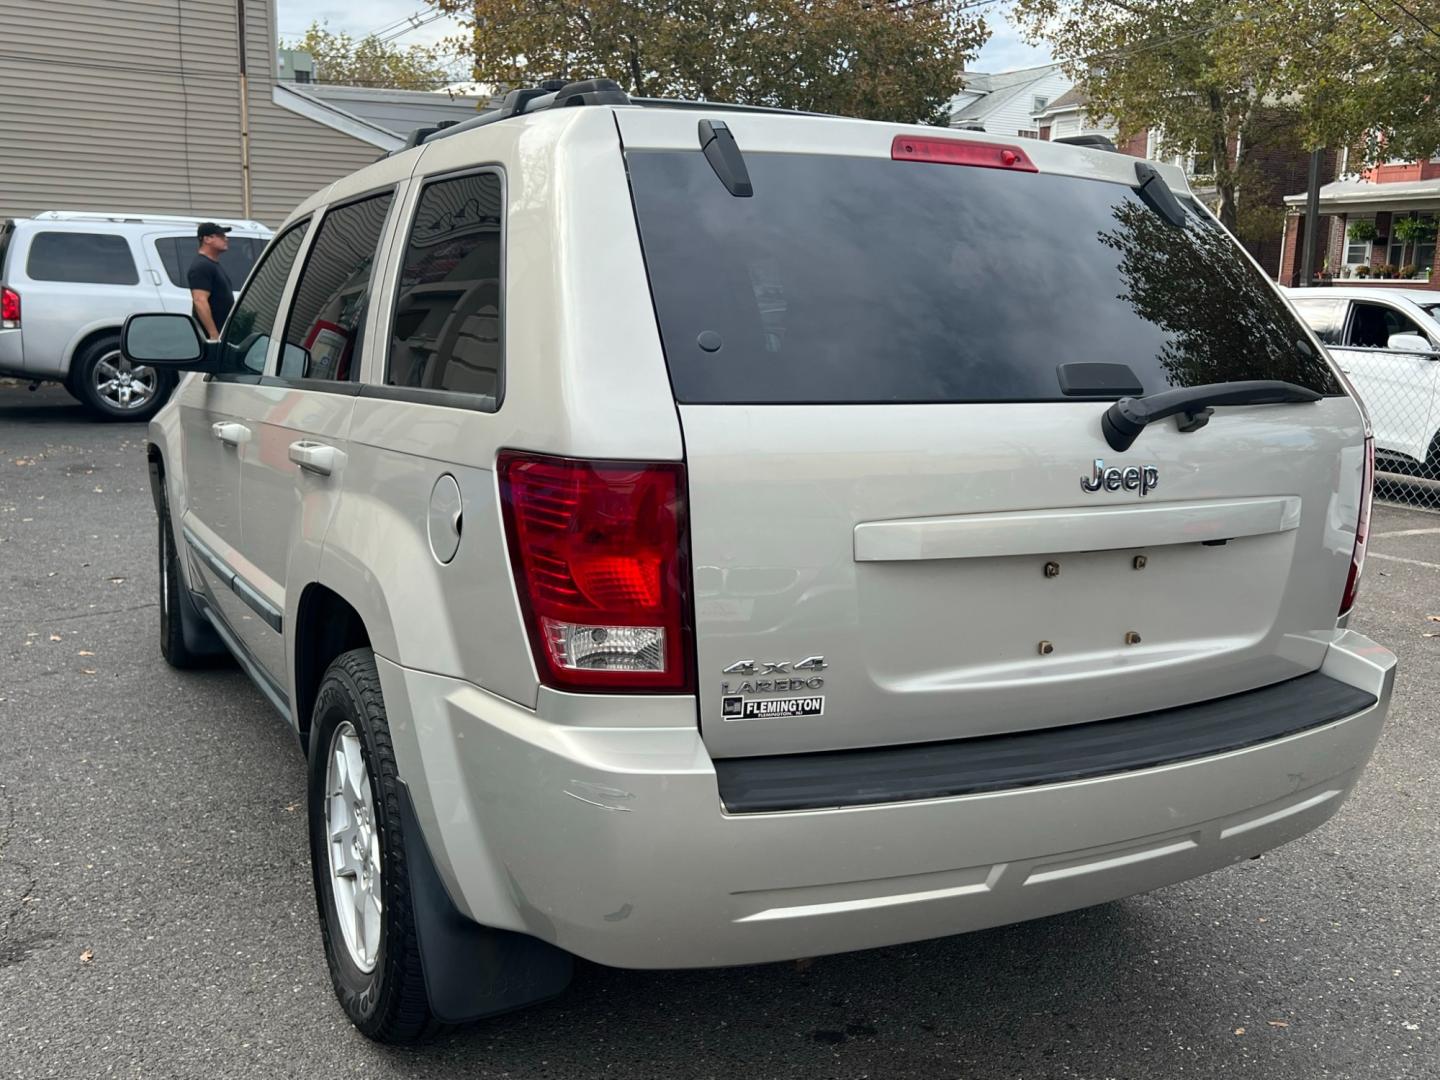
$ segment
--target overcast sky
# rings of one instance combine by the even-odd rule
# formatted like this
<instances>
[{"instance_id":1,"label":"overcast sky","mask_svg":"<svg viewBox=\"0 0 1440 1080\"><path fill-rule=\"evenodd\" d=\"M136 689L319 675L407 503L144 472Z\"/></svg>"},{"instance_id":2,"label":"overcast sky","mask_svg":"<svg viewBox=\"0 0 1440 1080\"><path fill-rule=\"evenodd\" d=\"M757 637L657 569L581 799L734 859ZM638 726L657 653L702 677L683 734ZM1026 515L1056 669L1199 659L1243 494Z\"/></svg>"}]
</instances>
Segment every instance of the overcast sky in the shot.
<instances>
[{"instance_id":1,"label":"overcast sky","mask_svg":"<svg viewBox=\"0 0 1440 1080\"><path fill-rule=\"evenodd\" d=\"M290 38L300 36L312 21L328 22L330 30L348 32L357 37L379 31L394 32L408 16L422 17L430 10L423 0L277 0L280 36ZM972 66L975 70L993 72L1045 63L1050 59L1046 52L1024 44L1000 12L996 11L989 15L992 36ZM457 31L450 19L439 19L409 30L394 39L395 45L431 44Z\"/></svg>"}]
</instances>

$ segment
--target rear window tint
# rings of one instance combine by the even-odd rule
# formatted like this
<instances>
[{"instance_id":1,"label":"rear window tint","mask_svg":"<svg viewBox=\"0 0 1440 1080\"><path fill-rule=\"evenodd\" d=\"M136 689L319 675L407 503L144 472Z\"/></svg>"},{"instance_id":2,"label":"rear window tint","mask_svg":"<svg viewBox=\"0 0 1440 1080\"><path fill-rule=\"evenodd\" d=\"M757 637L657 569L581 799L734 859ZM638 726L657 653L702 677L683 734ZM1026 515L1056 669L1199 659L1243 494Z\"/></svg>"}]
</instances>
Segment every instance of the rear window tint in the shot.
<instances>
[{"instance_id":1,"label":"rear window tint","mask_svg":"<svg viewBox=\"0 0 1440 1080\"><path fill-rule=\"evenodd\" d=\"M116 235L69 232L39 232L32 238L25 272L31 280L77 283L120 285L134 285L139 283L139 275L126 238Z\"/></svg>"},{"instance_id":2,"label":"rear window tint","mask_svg":"<svg viewBox=\"0 0 1440 1080\"><path fill-rule=\"evenodd\" d=\"M1191 206L1183 228L1170 224L1126 185L1050 175L867 158L788 154L747 154L754 197L732 198L700 152L632 151L628 156L632 189L655 304L676 398L689 403L985 402L1062 400L1056 365L1072 363L1128 364L1145 391L1245 379L1283 379L1326 393L1340 392L1329 367L1313 350L1297 320L1222 228Z\"/></svg>"},{"instance_id":3,"label":"rear window tint","mask_svg":"<svg viewBox=\"0 0 1440 1080\"><path fill-rule=\"evenodd\" d=\"M167 277L172 285L188 290L187 270L198 253L198 241L191 235L176 237L159 237L155 242ZM231 235L228 248L221 256L219 262L237 291L242 287L265 244L263 239L248 237L240 237Z\"/></svg>"},{"instance_id":4,"label":"rear window tint","mask_svg":"<svg viewBox=\"0 0 1440 1080\"><path fill-rule=\"evenodd\" d=\"M430 182L421 193L399 278L386 383L397 387L450 391L474 396L478 408L496 408L502 390L502 233L503 189L501 176L493 171Z\"/></svg>"}]
</instances>

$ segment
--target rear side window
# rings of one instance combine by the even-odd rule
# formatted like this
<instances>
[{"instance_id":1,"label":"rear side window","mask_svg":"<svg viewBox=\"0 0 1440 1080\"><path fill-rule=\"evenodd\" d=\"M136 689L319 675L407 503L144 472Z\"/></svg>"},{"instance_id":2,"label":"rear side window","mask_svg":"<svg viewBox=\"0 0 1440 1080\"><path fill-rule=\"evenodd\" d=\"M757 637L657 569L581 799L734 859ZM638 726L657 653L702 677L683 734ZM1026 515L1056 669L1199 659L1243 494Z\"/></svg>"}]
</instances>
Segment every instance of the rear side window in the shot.
<instances>
[{"instance_id":1,"label":"rear side window","mask_svg":"<svg viewBox=\"0 0 1440 1080\"><path fill-rule=\"evenodd\" d=\"M31 241L26 268L26 275L33 280L76 283L118 285L125 286L139 284L139 275L126 238L118 235L52 231L36 233Z\"/></svg>"},{"instance_id":2,"label":"rear side window","mask_svg":"<svg viewBox=\"0 0 1440 1080\"><path fill-rule=\"evenodd\" d=\"M1282 379L1327 393L1340 393L1329 368L1270 284L1217 223L1190 206L1184 226L1173 226L1126 185L1057 175L871 158L790 154L746 154L754 197L732 198L699 151L631 151L628 156L632 190L657 315L676 398L695 403L997 402L1063 400L1056 365L1072 363L1125 363L1148 393L1169 388L1247 379Z\"/></svg>"},{"instance_id":3,"label":"rear side window","mask_svg":"<svg viewBox=\"0 0 1440 1080\"><path fill-rule=\"evenodd\" d=\"M15 231L13 221L0 222L0 278L4 278L6 260L11 240Z\"/></svg>"},{"instance_id":4,"label":"rear side window","mask_svg":"<svg viewBox=\"0 0 1440 1080\"><path fill-rule=\"evenodd\" d=\"M1346 301L1341 299L1314 299L1308 297L1292 299L1294 304L1301 317L1322 341L1329 345L1340 345L1343 326Z\"/></svg>"},{"instance_id":5,"label":"rear side window","mask_svg":"<svg viewBox=\"0 0 1440 1080\"><path fill-rule=\"evenodd\" d=\"M502 377L502 302L501 293L503 186L498 173L485 172L431 182L422 190L399 279L386 383L392 386L454 392L476 396L478 407L494 409L499 403Z\"/></svg>"},{"instance_id":6,"label":"rear side window","mask_svg":"<svg viewBox=\"0 0 1440 1080\"><path fill-rule=\"evenodd\" d=\"M287 323L279 373L282 377L358 382L370 283L380 240L392 200L391 192L326 211L300 274Z\"/></svg>"},{"instance_id":7,"label":"rear side window","mask_svg":"<svg viewBox=\"0 0 1440 1080\"><path fill-rule=\"evenodd\" d=\"M172 285L188 290L187 270L197 255L198 243L193 236L159 237L155 242L167 277ZM220 264L237 289L243 285L266 242L262 239L250 237L240 237L232 235L229 239L229 246L219 259Z\"/></svg>"},{"instance_id":8,"label":"rear side window","mask_svg":"<svg viewBox=\"0 0 1440 1080\"><path fill-rule=\"evenodd\" d=\"M227 367L234 371L260 373L263 369L283 293L293 265L309 226L309 222L301 222L285 232L267 248L255 273L242 292L222 331Z\"/></svg>"}]
</instances>

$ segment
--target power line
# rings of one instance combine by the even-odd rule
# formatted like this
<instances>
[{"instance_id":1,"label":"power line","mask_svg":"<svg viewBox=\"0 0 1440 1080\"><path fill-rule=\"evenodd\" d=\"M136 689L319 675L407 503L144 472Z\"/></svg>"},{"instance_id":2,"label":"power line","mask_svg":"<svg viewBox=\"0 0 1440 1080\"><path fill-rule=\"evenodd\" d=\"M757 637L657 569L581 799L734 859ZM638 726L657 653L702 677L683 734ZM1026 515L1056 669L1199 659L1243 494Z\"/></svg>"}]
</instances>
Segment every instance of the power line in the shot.
<instances>
[{"instance_id":1,"label":"power line","mask_svg":"<svg viewBox=\"0 0 1440 1080\"><path fill-rule=\"evenodd\" d=\"M1425 31L1440 40L1440 32L1426 23L1417 15L1398 0L1389 0L1409 18Z\"/></svg>"}]
</instances>

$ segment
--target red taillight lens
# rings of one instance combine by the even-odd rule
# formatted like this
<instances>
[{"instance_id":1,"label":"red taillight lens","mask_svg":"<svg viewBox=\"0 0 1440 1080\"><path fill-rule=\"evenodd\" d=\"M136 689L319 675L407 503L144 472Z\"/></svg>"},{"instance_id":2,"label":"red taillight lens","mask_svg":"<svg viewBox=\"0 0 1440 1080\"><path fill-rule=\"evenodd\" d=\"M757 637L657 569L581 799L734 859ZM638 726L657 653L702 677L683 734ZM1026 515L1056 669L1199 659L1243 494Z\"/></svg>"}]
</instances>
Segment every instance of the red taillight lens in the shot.
<instances>
[{"instance_id":1,"label":"red taillight lens","mask_svg":"<svg viewBox=\"0 0 1440 1080\"><path fill-rule=\"evenodd\" d=\"M541 681L560 690L686 692L692 690L687 516L683 464L603 462L504 451L497 465L511 559Z\"/></svg>"},{"instance_id":2,"label":"red taillight lens","mask_svg":"<svg viewBox=\"0 0 1440 1080\"><path fill-rule=\"evenodd\" d=\"M20 295L9 287L2 287L0 291L0 328L9 329L19 328L21 317Z\"/></svg>"},{"instance_id":3,"label":"red taillight lens","mask_svg":"<svg viewBox=\"0 0 1440 1080\"><path fill-rule=\"evenodd\" d=\"M1036 173L1038 169L1022 148L1010 145L949 138L903 136L896 136L892 142L892 159L994 168Z\"/></svg>"},{"instance_id":4,"label":"red taillight lens","mask_svg":"<svg viewBox=\"0 0 1440 1080\"><path fill-rule=\"evenodd\" d=\"M1374 475L1374 442L1372 437L1367 436L1364 445L1364 460L1360 501L1360 509L1351 564L1339 612L1341 618L1349 613L1353 606L1357 595L1364 564L1371 518Z\"/></svg>"}]
</instances>

